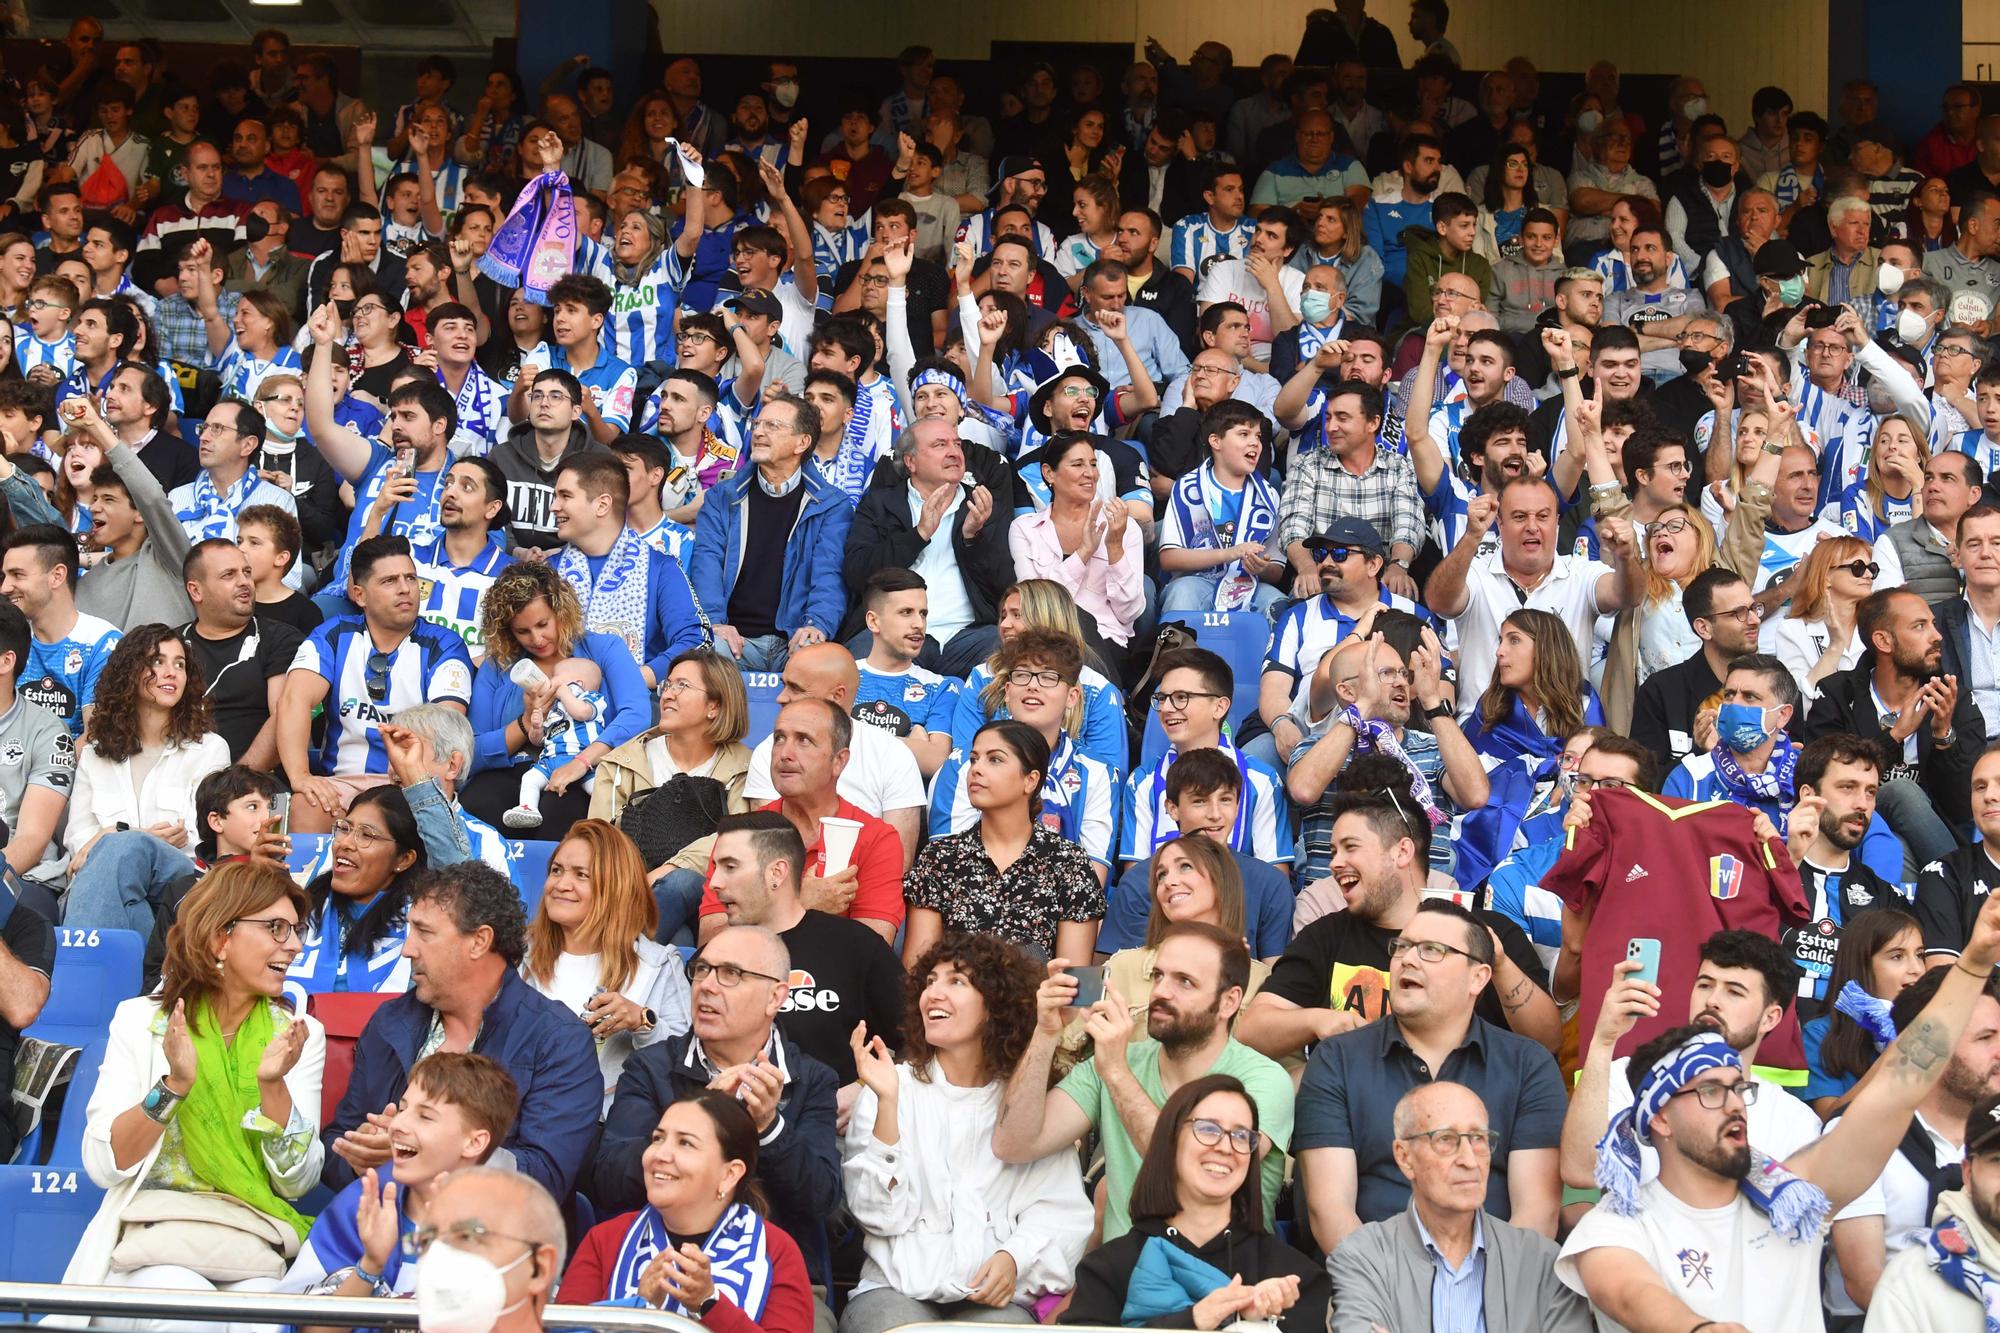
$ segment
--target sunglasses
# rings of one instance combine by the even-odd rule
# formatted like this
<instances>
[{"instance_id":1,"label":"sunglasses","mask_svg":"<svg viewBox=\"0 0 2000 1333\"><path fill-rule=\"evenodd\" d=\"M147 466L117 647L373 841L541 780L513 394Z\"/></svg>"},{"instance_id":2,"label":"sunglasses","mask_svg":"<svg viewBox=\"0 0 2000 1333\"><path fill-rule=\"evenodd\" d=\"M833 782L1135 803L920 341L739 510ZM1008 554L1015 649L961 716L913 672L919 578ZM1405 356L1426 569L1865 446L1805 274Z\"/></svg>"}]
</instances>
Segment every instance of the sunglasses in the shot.
<instances>
[{"instance_id":1,"label":"sunglasses","mask_svg":"<svg viewBox=\"0 0 2000 1333\"><path fill-rule=\"evenodd\" d=\"M387 653L376 650L371 652L364 665L364 683L371 700L378 705L385 703L388 695L392 659Z\"/></svg>"},{"instance_id":2,"label":"sunglasses","mask_svg":"<svg viewBox=\"0 0 2000 1333\"><path fill-rule=\"evenodd\" d=\"M1879 576L1881 568L1878 563L1857 558L1834 567L1844 569L1857 579L1866 578L1873 579Z\"/></svg>"},{"instance_id":3,"label":"sunglasses","mask_svg":"<svg viewBox=\"0 0 2000 1333\"><path fill-rule=\"evenodd\" d=\"M1318 544L1310 544L1305 548L1315 563L1343 563L1357 553L1356 548Z\"/></svg>"}]
</instances>

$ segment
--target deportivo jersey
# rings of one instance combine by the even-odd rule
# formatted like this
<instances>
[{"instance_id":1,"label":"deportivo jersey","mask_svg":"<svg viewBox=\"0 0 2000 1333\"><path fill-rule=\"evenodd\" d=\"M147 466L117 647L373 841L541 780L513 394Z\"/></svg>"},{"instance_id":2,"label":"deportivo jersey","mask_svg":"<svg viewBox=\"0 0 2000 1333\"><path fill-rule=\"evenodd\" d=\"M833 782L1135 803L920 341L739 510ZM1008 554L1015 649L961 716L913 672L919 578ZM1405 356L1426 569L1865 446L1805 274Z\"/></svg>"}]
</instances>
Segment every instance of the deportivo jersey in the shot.
<instances>
[{"instance_id":1,"label":"deportivo jersey","mask_svg":"<svg viewBox=\"0 0 2000 1333\"><path fill-rule=\"evenodd\" d=\"M1283 672L1294 681L1292 692L1295 696L1299 683L1311 677L1322 657L1352 633L1358 620L1343 613L1328 594L1291 603L1276 625L1262 670ZM1382 586L1377 594L1383 606L1412 613L1425 624L1436 625L1430 611ZM1248 688L1247 682L1238 682L1238 688Z\"/></svg>"},{"instance_id":2,"label":"deportivo jersey","mask_svg":"<svg viewBox=\"0 0 2000 1333\"><path fill-rule=\"evenodd\" d=\"M1089 665L1084 665L1078 683L1084 698L1084 730L1078 739L1083 752L1121 775L1129 759L1129 739L1125 715L1125 701L1121 689ZM952 721L952 749L962 752L969 749L978 731L986 722L1007 716L1003 700L995 713L988 715L981 698L993 680L992 668L983 661L971 670L959 695Z\"/></svg>"},{"instance_id":3,"label":"deportivo jersey","mask_svg":"<svg viewBox=\"0 0 2000 1333\"><path fill-rule=\"evenodd\" d=\"M1864 481L1876 421L1867 408L1814 385L1801 374L1792 385L1792 397L1798 405L1798 419L1808 438L1820 440L1820 476L1819 503L1822 511L1834 505L1845 491Z\"/></svg>"},{"instance_id":4,"label":"deportivo jersey","mask_svg":"<svg viewBox=\"0 0 2000 1333\"><path fill-rule=\"evenodd\" d=\"M75 779L75 740L60 720L30 700L18 695L12 707L0 717L0 819L9 830L18 828L21 807L29 786L42 787L68 801ZM43 855L47 860L59 854L53 839Z\"/></svg>"},{"instance_id":5,"label":"deportivo jersey","mask_svg":"<svg viewBox=\"0 0 2000 1333\"><path fill-rule=\"evenodd\" d=\"M1043 788L1040 822L1080 846L1094 863L1111 868L1115 776L1107 766L1081 753L1066 733L1058 737ZM955 749L940 769L933 787L929 829L931 838L962 832L978 823L979 814L966 795L963 752Z\"/></svg>"},{"instance_id":6,"label":"deportivo jersey","mask_svg":"<svg viewBox=\"0 0 2000 1333\"><path fill-rule=\"evenodd\" d=\"M1229 839L1230 846L1269 864L1289 864L1294 857L1291 815L1283 784L1277 773L1261 761L1241 753L1225 738L1215 747L1237 763L1242 782L1237 821ZM1166 774L1178 753L1171 747L1153 767L1136 770L1127 781L1119 853L1121 861L1145 860L1179 831L1166 807Z\"/></svg>"},{"instance_id":7,"label":"deportivo jersey","mask_svg":"<svg viewBox=\"0 0 2000 1333\"><path fill-rule=\"evenodd\" d=\"M326 621L302 643L290 670L312 672L328 682L325 737L314 759L315 771L325 776L389 772L378 724L405 708L421 703L446 701L469 705L473 671L464 642L453 632L420 619L394 652L385 656L376 650L362 615L353 614Z\"/></svg>"},{"instance_id":8,"label":"deportivo jersey","mask_svg":"<svg viewBox=\"0 0 2000 1333\"><path fill-rule=\"evenodd\" d=\"M233 341L216 360L216 369L221 381L221 395L254 403L257 389L266 377L275 373L292 373L304 376L300 353L289 345L279 347L274 357L268 360L254 358Z\"/></svg>"},{"instance_id":9,"label":"deportivo jersey","mask_svg":"<svg viewBox=\"0 0 2000 1333\"><path fill-rule=\"evenodd\" d=\"M1600 788L1592 794L1590 823L1566 830L1562 854L1540 883L1574 913L1590 917L1591 929L1584 949L1579 1030L1593 1030L1616 963L1625 959L1627 940L1649 938L1661 940L1658 986L1662 995L1689 995L1694 985L1699 943L1721 929L1747 929L1776 940L1787 927L1805 924L1809 914L1800 879L1781 838L1767 841L1754 836L1752 810L1730 801L1686 802L1629 790ZM1797 1017L1790 1010L1760 1049L1760 1064L1781 1069L1804 1069ZM1615 1054L1625 1055L1682 1021L1669 1005L1621 1038Z\"/></svg>"},{"instance_id":10,"label":"deportivo jersey","mask_svg":"<svg viewBox=\"0 0 2000 1333\"><path fill-rule=\"evenodd\" d=\"M811 222L814 264L822 291L829 290L834 277L842 265L859 260L866 250L871 238L871 230L868 215L853 218L845 229L836 231L816 221Z\"/></svg>"},{"instance_id":11,"label":"deportivo jersey","mask_svg":"<svg viewBox=\"0 0 2000 1333\"><path fill-rule=\"evenodd\" d=\"M970 243L976 256L983 256L991 250L995 235L993 229L993 209L964 217L956 234L956 240ZM1052 256L1055 249L1055 239L1051 228L1045 223L1036 220L1031 230L1030 242L1038 259Z\"/></svg>"},{"instance_id":12,"label":"deportivo jersey","mask_svg":"<svg viewBox=\"0 0 2000 1333\"><path fill-rule=\"evenodd\" d=\"M576 271L598 277L612 292L612 306L602 330L602 341L613 357L635 366L658 359L670 367L675 364L674 318L687 277L684 272L677 283L669 274L676 266L676 252L668 245L645 271L629 283L618 279L615 259L609 247L585 237L578 241Z\"/></svg>"},{"instance_id":13,"label":"deportivo jersey","mask_svg":"<svg viewBox=\"0 0 2000 1333\"><path fill-rule=\"evenodd\" d=\"M643 543L678 562L683 562L683 553L691 550L694 538L693 529L663 517L647 531L637 533Z\"/></svg>"},{"instance_id":14,"label":"deportivo jersey","mask_svg":"<svg viewBox=\"0 0 2000 1333\"><path fill-rule=\"evenodd\" d=\"M83 726L82 709L93 703L96 684L110 653L122 637L122 630L97 617L79 614L77 622L63 639L48 644L31 634L27 663L17 679L16 693L48 710L65 724L72 738L81 736Z\"/></svg>"},{"instance_id":15,"label":"deportivo jersey","mask_svg":"<svg viewBox=\"0 0 2000 1333\"><path fill-rule=\"evenodd\" d=\"M854 719L883 729L898 737L907 737L919 726L932 735L949 735L962 682L912 664L900 672L886 672L873 668L864 660L858 664L859 682L851 712Z\"/></svg>"},{"instance_id":16,"label":"deportivo jersey","mask_svg":"<svg viewBox=\"0 0 2000 1333\"><path fill-rule=\"evenodd\" d=\"M1613 248L1600 254L1591 266L1603 279L1606 297L1625 291L1634 285L1629 265ZM1669 257L1667 284L1670 289L1686 289L1689 285L1686 269L1677 253Z\"/></svg>"},{"instance_id":17,"label":"deportivo jersey","mask_svg":"<svg viewBox=\"0 0 2000 1333\"><path fill-rule=\"evenodd\" d=\"M1255 224L1246 216L1228 229L1219 229L1213 225L1207 210L1188 215L1172 225L1169 267L1192 270L1197 288L1210 265L1222 259L1245 257L1248 253Z\"/></svg>"},{"instance_id":18,"label":"deportivo jersey","mask_svg":"<svg viewBox=\"0 0 2000 1333\"><path fill-rule=\"evenodd\" d=\"M76 360L75 341L73 335L66 333L55 342L45 342L31 332L25 324L17 329L14 347L17 366L24 375L38 366L47 365L53 367L63 378L68 376Z\"/></svg>"},{"instance_id":19,"label":"deportivo jersey","mask_svg":"<svg viewBox=\"0 0 2000 1333\"><path fill-rule=\"evenodd\" d=\"M628 430L632 421L637 375L633 366L601 346L596 363L576 376L602 419L622 432ZM574 371L562 349L551 342L545 341L522 357L523 371L532 363L538 371L552 366Z\"/></svg>"},{"instance_id":20,"label":"deportivo jersey","mask_svg":"<svg viewBox=\"0 0 2000 1333\"><path fill-rule=\"evenodd\" d=\"M453 632L464 643L469 657L476 666L485 656L480 616L482 598L501 572L514 561L504 546L490 533L487 544L467 567L452 566L442 536L425 545L411 548L420 582L419 614L421 619Z\"/></svg>"},{"instance_id":21,"label":"deportivo jersey","mask_svg":"<svg viewBox=\"0 0 2000 1333\"><path fill-rule=\"evenodd\" d=\"M383 533L408 537L413 548L439 540L444 535L438 512L448 467L432 471L415 471L416 491L412 498L398 503L381 529ZM362 538L369 510L386 482L396 454L379 440L369 439L370 458L354 488L356 498L345 541L328 586L342 591L348 583L352 551Z\"/></svg>"},{"instance_id":22,"label":"deportivo jersey","mask_svg":"<svg viewBox=\"0 0 2000 1333\"><path fill-rule=\"evenodd\" d=\"M1431 522L1431 532L1440 549L1448 551L1456 544L1468 523L1469 501L1480 492L1453 469L1448 469L1441 474L1437 489L1421 495ZM1483 558L1486 554L1499 548L1498 528L1495 524L1481 539L1475 558Z\"/></svg>"},{"instance_id":23,"label":"deportivo jersey","mask_svg":"<svg viewBox=\"0 0 2000 1333\"><path fill-rule=\"evenodd\" d=\"M1986 437L1983 429L1975 428L1960 432L1950 446L1976 460L1989 478L1995 475L1994 470L2000 463L2000 443Z\"/></svg>"}]
</instances>

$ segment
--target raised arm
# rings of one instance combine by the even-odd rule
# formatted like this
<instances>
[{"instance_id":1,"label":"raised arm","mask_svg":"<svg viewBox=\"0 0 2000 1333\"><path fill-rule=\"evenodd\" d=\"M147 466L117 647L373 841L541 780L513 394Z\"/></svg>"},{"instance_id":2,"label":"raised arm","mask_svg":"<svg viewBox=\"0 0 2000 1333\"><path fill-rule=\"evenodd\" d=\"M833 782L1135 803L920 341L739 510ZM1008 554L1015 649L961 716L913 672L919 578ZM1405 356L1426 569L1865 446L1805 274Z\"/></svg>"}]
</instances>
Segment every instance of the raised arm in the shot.
<instances>
[{"instance_id":1,"label":"raised arm","mask_svg":"<svg viewBox=\"0 0 2000 1333\"><path fill-rule=\"evenodd\" d=\"M188 246L187 258L195 264L197 276L197 289L194 305L203 322L211 358L219 360L234 341L234 331L228 319L220 312L212 265L213 249L210 241L202 236Z\"/></svg>"},{"instance_id":2,"label":"raised arm","mask_svg":"<svg viewBox=\"0 0 2000 1333\"><path fill-rule=\"evenodd\" d=\"M776 165L759 158L758 163L760 174L768 194L781 215L783 233L786 237L791 255L792 270L797 290L809 302L817 302L819 288L809 227L785 188L783 174Z\"/></svg>"},{"instance_id":3,"label":"raised arm","mask_svg":"<svg viewBox=\"0 0 2000 1333\"><path fill-rule=\"evenodd\" d=\"M1313 358L1303 362L1286 382L1273 402L1272 415L1287 431L1299 432L1310 423L1311 398L1323 375L1338 371L1347 349L1346 342L1331 340L1323 344Z\"/></svg>"},{"instance_id":4,"label":"raised arm","mask_svg":"<svg viewBox=\"0 0 2000 1333\"><path fill-rule=\"evenodd\" d=\"M1443 478L1448 465L1444 452L1428 431L1429 405L1433 402L1439 361L1446 353L1457 333L1458 317L1446 315L1433 319L1425 333L1423 350L1413 382L1409 401L1411 406L1405 417L1405 439L1421 491L1427 495L1435 491Z\"/></svg>"},{"instance_id":5,"label":"raised arm","mask_svg":"<svg viewBox=\"0 0 2000 1333\"><path fill-rule=\"evenodd\" d=\"M373 455L372 445L357 432L337 422L333 415L337 405L331 377L331 351L339 332L338 316L330 302L321 305L309 315L308 325L316 350L306 380L306 418L311 439L322 456L346 482L359 482Z\"/></svg>"},{"instance_id":6,"label":"raised arm","mask_svg":"<svg viewBox=\"0 0 2000 1333\"><path fill-rule=\"evenodd\" d=\"M445 223L437 193L434 175L427 164L428 138L421 127L412 125L408 135L415 165L414 173L419 187L420 218L427 233L434 237L444 237Z\"/></svg>"},{"instance_id":7,"label":"raised arm","mask_svg":"<svg viewBox=\"0 0 2000 1333\"><path fill-rule=\"evenodd\" d=\"M704 188L706 176L699 150L685 143L678 143L678 149L683 160L682 169L687 184L683 192L683 225L681 233L675 240L673 249L684 260L693 260L705 228L708 192Z\"/></svg>"},{"instance_id":8,"label":"raised arm","mask_svg":"<svg viewBox=\"0 0 2000 1333\"><path fill-rule=\"evenodd\" d=\"M1565 1116L1560 1143L1560 1165L1562 1184L1573 1189L1594 1189L1597 1147L1609 1122L1609 1082L1616 1044L1643 1018L1658 1014L1660 992L1656 985L1631 976L1642 966L1638 959L1624 959L1613 966L1613 981L1600 1010Z\"/></svg>"},{"instance_id":9,"label":"raised arm","mask_svg":"<svg viewBox=\"0 0 2000 1333\"><path fill-rule=\"evenodd\" d=\"M1449 619L1463 614L1469 603L1467 579L1480 542L1496 521L1499 505L1499 497L1481 494L1474 496L1468 501L1465 527L1453 548L1431 573L1425 588L1424 602L1434 614Z\"/></svg>"},{"instance_id":10,"label":"raised arm","mask_svg":"<svg viewBox=\"0 0 2000 1333\"><path fill-rule=\"evenodd\" d=\"M355 117L352 147L355 160L356 191L358 200L374 204L379 198L373 155L373 138L377 128L377 118L372 109L365 108Z\"/></svg>"},{"instance_id":11,"label":"raised arm","mask_svg":"<svg viewBox=\"0 0 2000 1333\"><path fill-rule=\"evenodd\" d=\"M1049 1088L1050 1069L1063 1027L1062 1013L1076 997L1077 980L1067 974L1068 960L1059 958L1048 963L1048 975L1037 990L1037 1025L1028 1047L1006 1084L992 1139L993 1154L1003 1162L1022 1164L1036 1161L1079 1140L1090 1128L1089 1118L1068 1094Z\"/></svg>"}]
</instances>

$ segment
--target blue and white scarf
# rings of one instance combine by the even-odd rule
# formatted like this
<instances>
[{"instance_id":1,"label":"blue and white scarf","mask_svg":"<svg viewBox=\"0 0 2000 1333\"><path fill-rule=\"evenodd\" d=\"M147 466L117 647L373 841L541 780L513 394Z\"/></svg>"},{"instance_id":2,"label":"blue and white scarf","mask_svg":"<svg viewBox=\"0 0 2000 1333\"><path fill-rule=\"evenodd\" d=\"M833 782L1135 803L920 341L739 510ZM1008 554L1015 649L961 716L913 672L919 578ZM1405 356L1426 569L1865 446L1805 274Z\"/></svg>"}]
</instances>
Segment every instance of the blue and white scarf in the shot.
<instances>
[{"instance_id":1,"label":"blue and white scarf","mask_svg":"<svg viewBox=\"0 0 2000 1333\"><path fill-rule=\"evenodd\" d=\"M1702 1031L1656 1062L1637 1088L1633 1104L1614 1117L1599 1143L1595 1179L1603 1194L1603 1202L1620 1216L1635 1216L1640 1209L1641 1144L1649 1141L1650 1125L1672 1096L1705 1072L1722 1068L1743 1069L1740 1055L1720 1035ZM1818 1244L1830 1210L1830 1201L1823 1190L1752 1147L1750 1172L1738 1185L1748 1202L1767 1217L1773 1230L1793 1244Z\"/></svg>"},{"instance_id":2,"label":"blue and white scarf","mask_svg":"<svg viewBox=\"0 0 2000 1333\"><path fill-rule=\"evenodd\" d=\"M919 373L909 381L909 392L913 400L918 389L935 385L947 388L959 401L963 414L984 423L1007 438L1012 438L1018 428L1011 418L971 398L962 379L949 371L931 367Z\"/></svg>"},{"instance_id":3,"label":"blue and white scarf","mask_svg":"<svg viewBox=\"0 0 2000 1333\"><path fill-rule=\"evenodd\" d=\"M735 1305L753 1322L761 1321L775 1282L775 1267L769 1251L764 1220L750 1207L738 1202L730 1206L702 1242L701 1249L708 1260L715 1293ZM612 1302L628 1302L639 1296L641 1278L650 1263L670 1245L671 1238L659 1211L649 1206L640 1211L622 1241L607 1282L606 1296ZM668 1294L659 1309L690 1318L696 1316Z\"/></svg>"},{"instance_id":4,"label":"blue and white scarf","mask_svg":"<svg viewBox=\"0 0 2000 1333\"><path fill-rule=\"evenodd\" d=\"M1927 1261L1940 1279L1955 1290L1979 1303L1984 1311L1984 1333L2000 1333L2000 1281L1987 1271L1967 1229L1961 1220L1954 1215L1930 1231L1925 1241Z\"/></svg>"},{"instance_id":5,"label":"blue and white scarf","mask_svg":"<svg viewBox=\"0 0 2000 1333\"><path fill-rule=\"evenodd\" d=\"M1898 1034L1891 1015L1892 1003L1870 994L1858 981L1849 980L1844 985L1834 1003L1835 1010L1853 1020L1867 1032L1879 1050L1886 1048Z\"/></svg>"},{"instance_id":6,"label":"blue and white scarf","mask_svg":"<svg viewBox=\"0 0 2000 1333\"><path fill-rule=\"evenodd\" d=\"M218 493L206 469L198 472L193 483L193 507L177 510L177 517L192 540L234 537L237 516L247 505L260 477L254 469L247 469L237 483L231 486L226 494Z\"/></svg>"},{"instance_id":7,"label":"blue and white scarf","mask_svg":"<svg viewBox=\"0 0 2000 1333\"><path fill-rule=\"evenodd\" d=\"M649 583L651 548L629 528L623 528L607 556L600 576L593 585L587 557L573 546L565 546L556 557L556 570L577 592L584 609L585 630L615 634L624 640L636 660L644 661L650 606Z\"/></svg>"},{"instance_id":8,"label":"blue and white scarf","mask_svg":"<svg viewBox=\"0 0 2000 1333\"><path fill-rule=\"evenodd\" d=\"M837 454L827 471L829 480L846 495L851 503L857 504L867 487L873 468L874 460L869 451L869 444L874 404L872 394L861 389L856 395L848 426Z\"/></svg>"},{"instance_id":9,"label":"blue and white scarf","mask_svg":"<svg viewBox=\"0 0 2000 1333\"><path fill-rule=\"evenodd\" d=\"M1180 834L1165 809L1168 771L1180 753L1171 747L1155 765L1151 775L1151 846L1147 852L1148 857ZM1249 767L1243 754L1223 738L1215 748L1233 760L1239 771L1239 792L1238 811L1227 842L1235 850L1248 852L1250 844L1248 823L1253 802L1253 790Z\"/></svg>"},{"instance_id":10,"label":"blue and white scarf","mask_svg":"<svg viewBox=\"0 0 2000 1333\"><path fill-rule=\"evenodd\" d=\"M1223 489L1214 473L1212 460L1179 478L1169 495L1180 532L1192 543L1209 550L1224 547L1205 493L1207 483ZM1276 528L1278 507L1268 485L1254 472L1245 479L1239 516L1229 545L1248 542L1262 545ZM1205 572L1217 578L1213 609L1221 612L1249 608L1258 584L1245 570L1239 558L1218 569Z\"/></svg>"},{"instance_id":11,"label":"blue and white scarf","mask_svg":"<svg viewBox=\"0 0 2000 1333\"><path fill-rule=\"evenodd\" d=\"M1750 807L1774 806L1773 821L1781 838L1787 836L1789 812L1796 800L1795 774L1800 748L1789 740L1782 739L1773 750L1770 763L1763 773L1748 773L1725 744L1718 742L1711 752L1717 778L1729 799Z\"/></svg>"}]
</instances>

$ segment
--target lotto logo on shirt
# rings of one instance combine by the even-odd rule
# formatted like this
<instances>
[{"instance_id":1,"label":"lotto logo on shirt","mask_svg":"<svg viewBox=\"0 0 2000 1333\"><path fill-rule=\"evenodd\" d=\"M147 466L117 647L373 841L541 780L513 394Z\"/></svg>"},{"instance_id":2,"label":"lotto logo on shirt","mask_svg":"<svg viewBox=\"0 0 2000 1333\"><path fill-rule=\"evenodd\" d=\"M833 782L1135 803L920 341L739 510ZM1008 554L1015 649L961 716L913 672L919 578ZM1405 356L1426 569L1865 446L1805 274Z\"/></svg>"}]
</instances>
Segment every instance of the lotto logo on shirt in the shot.
<instances>
[{"instance_id":1,"label":"lotto logo on shirt","mask_svg":"<svg viewBox=\"0 0 2000 1333\"><path fill-rule=\"evenodd\" d=\"M795 967L789 975L789 991L780 1012L810 1012L833 1013L839 1009L842 999L838 992L830 988L819 988L812 973Z\"/></svg>"},{"instance_id":2,"label":"lotto logo on shirt","mask_svg":"<svg viewBox=\"0 0 2000 1333\"><path fill-rule=\"evenodd\" d=\"M1717 900L1728 901L1738 896L1742 888L1745 875L1745 865L1734 856L1723 854L1709 858L1709 876L1711 896Z\"/></svg>"}]
</instances>

